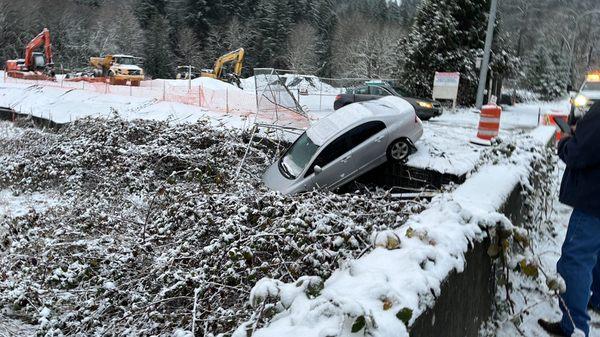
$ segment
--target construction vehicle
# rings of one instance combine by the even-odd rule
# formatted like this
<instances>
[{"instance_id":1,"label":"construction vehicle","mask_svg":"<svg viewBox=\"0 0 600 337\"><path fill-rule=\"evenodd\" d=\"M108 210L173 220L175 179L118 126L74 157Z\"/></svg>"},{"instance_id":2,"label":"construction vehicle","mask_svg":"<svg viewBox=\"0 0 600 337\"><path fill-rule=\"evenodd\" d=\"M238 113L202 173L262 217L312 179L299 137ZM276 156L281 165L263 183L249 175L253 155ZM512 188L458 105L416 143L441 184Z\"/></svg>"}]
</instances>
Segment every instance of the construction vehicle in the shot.
<instances>
[{"instance_id":1,"label":"construction vehicle","mask_svg":"<svg viewBox=\"0 0 600 337\"><path fill-rule=\"evenodd\" d=\"M571 99L571 109L569 117L570 124L573 124L589 110L594 103L600 101L600 70L594 70L586 73L586 78L579 91L570 93Z\"/></svg>"},{"instance_id":2,"label":"construction vehicle","mask_svg":"<svg viewBox=\"0 0 600 337\"><path fill-rule=\"evenodd\" d=\"M48 29L44 27L43 31L27 44L25 51L25 59L10 60L6 61L6 71L8 76L16 78L35 80L55 80L54 66L52 56L52 47L50 37L50 33ZM44 52L36 52L35 50L44 45Z\"/></svg>"},{"instance_id":3,"label":"construction vehicle","mask_svg":"<svg viewBox=\"0 0 600 337\"><path fill-rule=\"evenodd\" d=\"M201 74L202 77L208 77L218 79L230 83L235 83L239 86L241 85L240 78L242 72L245 55L245 50L241 48L228 53L218 58L215 62L213 69L205 70L204 68Z\"/></svg>"},{"instance_id":4,"label":"construction vehicle","mask_svg":"<svg viewBox=\"0 0 600 337\"><path fill-rule=\"evenodd\" d=\"M184 79L188 80L193 79L200 77L200 73L195 66L178 66L176 70L176 79Z\"/></svg>"},{"instance_id":5,"label":"construction vehicle","mask_svg":"<svg viewBox=\"0 0 600 337\"><path fill-rule=\"evenodd\" d=\"M95 68L94 71L94 76L97 78L108 78L110 84L115 85L125 85L129 82L131 86L139 86L141 81L144 80L144 70L137 65L136 57L129 55L107 55L103 57L90 57L90 65Z\"/></svg>"}]
</instances>

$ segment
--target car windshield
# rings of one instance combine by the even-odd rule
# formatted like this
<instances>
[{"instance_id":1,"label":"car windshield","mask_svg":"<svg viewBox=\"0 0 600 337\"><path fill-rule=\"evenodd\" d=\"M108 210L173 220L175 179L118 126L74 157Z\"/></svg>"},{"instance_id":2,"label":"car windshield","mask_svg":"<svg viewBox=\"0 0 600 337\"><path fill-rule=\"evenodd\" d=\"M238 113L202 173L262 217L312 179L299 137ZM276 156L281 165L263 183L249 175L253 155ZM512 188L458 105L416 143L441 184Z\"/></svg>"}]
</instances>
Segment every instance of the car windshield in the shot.
<instances>
[{"instance_id":1,"label":"car windshield","mask_svg":"<svg viewBox=\"0 0 600 337\"><path fill-rule=\"evenodd\" d=\"M136 64L134 58L132 57L119 57L116 59L116 63L118 64L125 65L134 65Z\"/></svg>"},{"instance_id":2,"label":"car windshield","mask_svg":"<svg viewBox=\"0 0 600 337\"><path fill-rule=\"evenodd\" d=\"M583 87L582 90L585 91L600 91L600 82L586 82Z\"/></svg>"},{"instance_id":3,"label":"car windshield","mask_svg":"<svg viewBox=\"0 0 600 337\"><path fill-rule=\"evenodd\" d=\"M279 162L279 168L282 174L288 178L292 179L295 178L301 174L319 148L308 136L305 131L299 138L289 149Z\"/></svg>"}]
</instances>

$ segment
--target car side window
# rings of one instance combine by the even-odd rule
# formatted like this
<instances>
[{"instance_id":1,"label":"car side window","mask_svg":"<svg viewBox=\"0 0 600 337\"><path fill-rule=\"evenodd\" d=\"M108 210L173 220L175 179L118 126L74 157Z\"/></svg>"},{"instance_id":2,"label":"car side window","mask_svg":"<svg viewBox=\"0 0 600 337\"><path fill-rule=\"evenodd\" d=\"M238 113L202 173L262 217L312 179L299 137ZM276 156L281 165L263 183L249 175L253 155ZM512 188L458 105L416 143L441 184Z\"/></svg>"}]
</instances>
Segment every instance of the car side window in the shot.
<instances>
[{"instance_id":1,"label":"car side window","mask_svg":"<svg viewBox=\"0 0 600 337\"><path fill-rule=\"evenodd\" d=\"M367 87L360 87L355 89L355 94L362 94L364 95L369 94L369 88Z\"/></svg>"},{"instance_id":2,"label":"car side window","mask_svg":"<svg viewBox=\"0 0 600 337\"><path fill-rule=\"evenodd\" d=\"M309 168L304 177L307 177L314 172L314 166L317 165L323 167L340 157L373 136L386 128L385 124L380 121L372 121L363 124L352 129L347 132L328 145L317 157Z\"/></svg>"},{"instance_id":3,"label":"car side window","mask_svg":"<svg viewBox=\"0 0 600 337\"><path fill-rule=\"evenodd\" d=\"M391 93L382 88L378 87L371 87L371 93L372 95L383 96L389 96L390 94Z\"/></svg>"},{"instance_id":4,"label":"car side window","mask_svg":"<svg viewBox=\"0 0 600 337\"><path fill-rule=\"evenodd\" d=\"M338 138L328 145L322 150L314 161L310 166L305 176L306 177L314 172L314 166L319 165L317 166L323 167L340 157L352 149L351 144L348 138L348 132Z\"/></svg>"},{"instance_id":5,"label":"car side window","mask_svg":"<svg viewBox=\"0 0 600 337\"><path fill-rule=\"evenodd\" d=\"M385 124L380 121L372 121L363 124L351 130L346 134L350 142L351 148L353 148L359 145L373 136L386 128Z\"/></svg>"}]
</instances>

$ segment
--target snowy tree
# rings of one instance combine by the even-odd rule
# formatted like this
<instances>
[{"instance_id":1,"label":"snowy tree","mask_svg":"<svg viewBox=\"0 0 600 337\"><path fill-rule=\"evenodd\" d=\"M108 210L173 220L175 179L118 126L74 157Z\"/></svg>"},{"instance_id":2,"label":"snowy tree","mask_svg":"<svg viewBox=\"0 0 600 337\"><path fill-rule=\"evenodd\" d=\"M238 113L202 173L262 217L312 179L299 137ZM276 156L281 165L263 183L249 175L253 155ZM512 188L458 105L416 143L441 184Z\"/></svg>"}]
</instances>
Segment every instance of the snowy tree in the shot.
<instances>
[{"instance_id":1,"label":"snowy tree","mask_svg":"<svg viewBox=\"0 0 600 337\"><path fill-rule=\"evenodd\" d=\"M281 68L285 68L285 48L289 33L292 20L288 0L283 1L279 0L260 0L258 4L255 22L256 26L256 51L259 52L257 65L261 66Z\"/></svg>"},{"instance_id":2,"label":"snowy tree","mask_svg":"<svg viewBox=\"0 0 600 337\"><path fill-rule=\"evenodd\" d=\"M150 18L148 22L150 28L145 31L144 44L144 66L147 73L151 76L158 78L172 78L174 70L174 57L171 51L167 20L163 17L157 14L156 14Z\"/></svg>"},{"instance_id":3,"label":"snowy tree","mask_svg":"<svg viewBox=\"0 0 600 337\"><path fill-rule=\"evenodd\" d=\"M478 78L478 71L475 65L476 55L482 55L487 21L486 16L489 6L488 1L459 0L425 0L419 9L415 22L407 39L399 45L401 55L398 66L397 75L405 89L417 96L430 97L432 89L434 75L436 71L461 72L461 78L458 101L463 104L470 104L474 102ZM495 47L497 53L502 54L507 52L497 43Z\"/></svg>"},{"instance_id":4,"label":"snowy tree","mask_svg":"<svg viewBox=\"0 0 600 337\"><path fill-rule=\"evenodd\" d=\"M187 65L200 66L202 65L201 46L191 28L185 27L179 31L178 44L177 54L178 56L178 61L180 65Z\"/></svg>"},{"instance_id":5,"label":"snowy tree","mask_svg":"<svg viewBox=\"0 0 600 337\"><path fill-rule=\"evenodd\" d=\"M332 60L335 67L334 70L335 76L344 77L367 78L391 78L394 66L397 60L396 48L395 47L400 39L403 35L401 28L392 26L384 26L360 16L356 15L344 22L340 22L337 26L333 44L334 50ZM352 40L352 44L347 42Z\"/></svg>"},{"instance_id":6,"label":"snowy tree","mask_svg":"<svg viewBox=\"0 0 600 337\"><path fill-rule=\"evenodd\" d=\"M318 59L318 73L320 76L331 77L332 73L332 66L331 62L332 52L332 43L335 26L337 23L336 4L334 0L314 0L311 13L313 21L317 30L317 41L316 48Z\"/></svg>"},{"instance_id":7,"label":"snowy tree","mask_svg":"<svg viewBox=\"0 0 600 337\"><path fill-rule=\"evenodd\" d=\"M287 45L286 62L291 69L299 71L303 73L312 73L316 71L317 59L316 47L317 41L317 30L307 22L302 22L293 26L288 41Z\"/></svg>"},{"instance_id":8,"label":"snowy tree","mask_svg":"<svg viewBox=\"0 0 600 337\"><path fill-rule=\"evenodd\" d=\"M565 94L567 85L569 82L569 73L567 61L559 52L553 49L549 50L543 46L538 46L529 61L526 73L529 86L531 90L539 94L544 99L555 99Z\"/></svg>"},{"instance_id":9,"label":"snowy tree","mask_svg":"<svg viewBox=\"0 0 600 337\"><path fill-rule=\"evenodd\" d=\"M137 0L135 11L139 21L143 29L147 29L152 28L152 24L156 21L155 19L155 15L166 15L166 0Z\"/></svg>"}]
</instances>

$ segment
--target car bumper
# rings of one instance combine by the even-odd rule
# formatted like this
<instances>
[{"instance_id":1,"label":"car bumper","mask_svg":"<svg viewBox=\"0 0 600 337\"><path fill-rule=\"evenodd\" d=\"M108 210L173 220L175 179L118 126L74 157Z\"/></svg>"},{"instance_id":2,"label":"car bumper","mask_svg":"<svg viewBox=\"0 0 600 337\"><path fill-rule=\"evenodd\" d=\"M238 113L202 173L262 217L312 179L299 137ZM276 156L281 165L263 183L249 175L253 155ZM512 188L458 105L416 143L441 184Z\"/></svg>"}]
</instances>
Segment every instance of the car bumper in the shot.
<instances>
[{"instance_id":1,"label":"car bumper","mask_svg":"<svg viewBox=\"0 0 600 337\"><path fill-rule=\"evenodd\" d=\"M433 109L415 109L415 111L418 117L422 119L427 119L435 117L437 117L443 114L443 109L441 108L435 108Z\"/></svg>"},{"instance_id":2,"label":"car bumper","mask_svg":"<svg viewBox=\"0 0 600 337\"><path fill-rule=\"evenodd\" d=\"M140 81L144 80L144 76L142 75L126 75L120 74L114 76L116 80L125 81Z\"/></svg>"}]
</instances>

